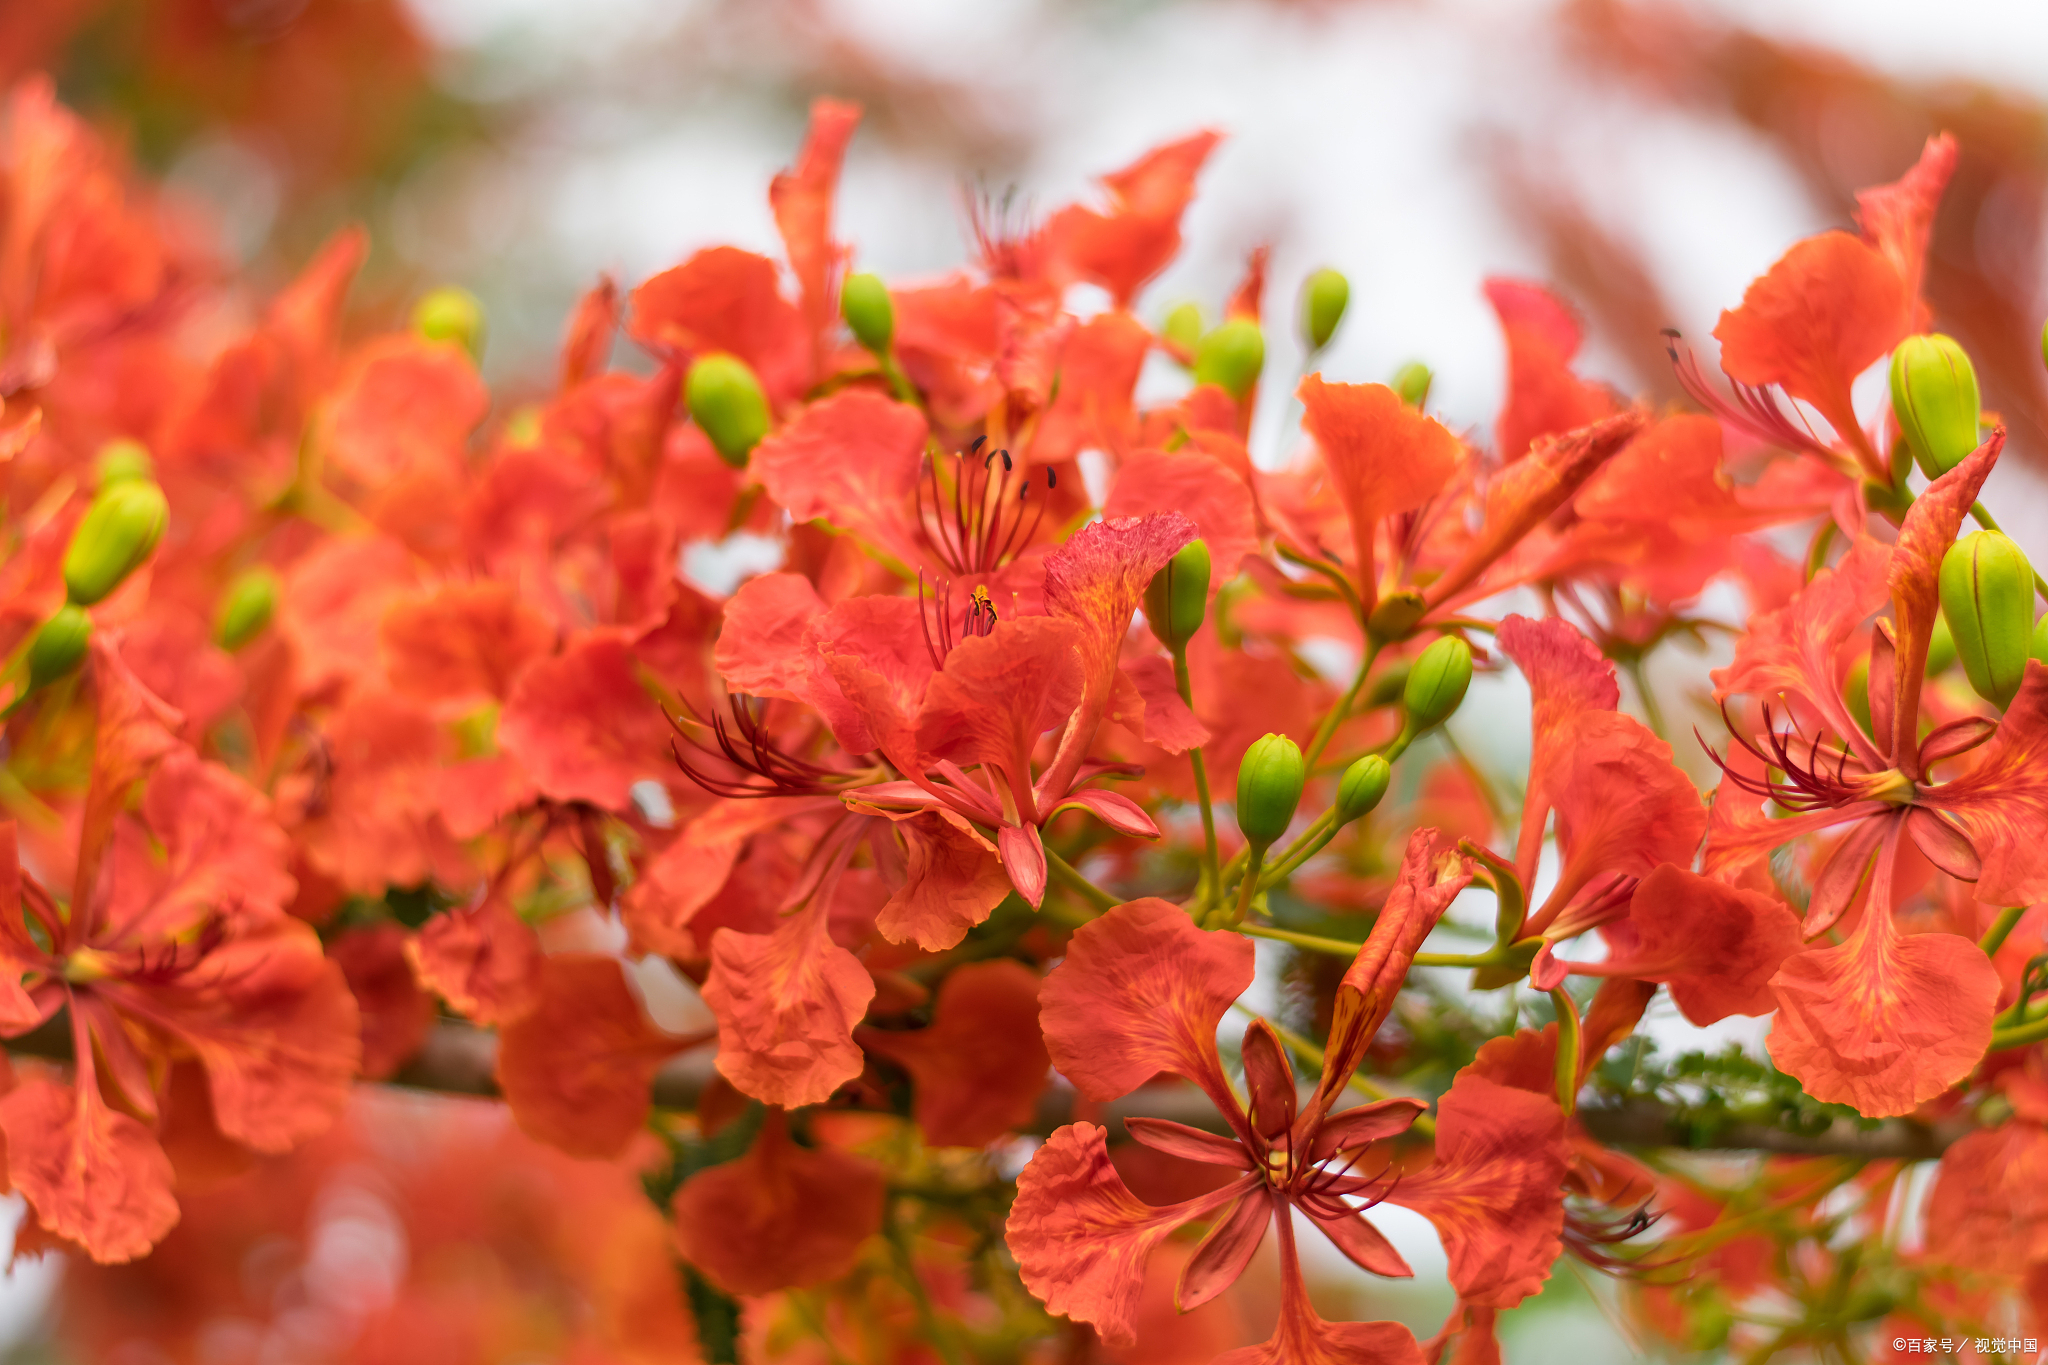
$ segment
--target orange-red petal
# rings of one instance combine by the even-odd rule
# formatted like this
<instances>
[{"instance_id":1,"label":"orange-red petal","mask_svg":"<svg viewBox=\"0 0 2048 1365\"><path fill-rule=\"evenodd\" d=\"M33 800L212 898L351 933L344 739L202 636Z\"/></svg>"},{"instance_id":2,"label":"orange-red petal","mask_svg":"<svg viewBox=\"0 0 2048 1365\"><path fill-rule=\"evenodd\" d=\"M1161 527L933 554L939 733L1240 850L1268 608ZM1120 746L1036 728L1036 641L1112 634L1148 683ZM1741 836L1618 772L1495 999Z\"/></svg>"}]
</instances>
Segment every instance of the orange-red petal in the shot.
<instances>
[{"instance_id":1,"label":"orange-red petal","mask_svg":"<svg viewBox=\"0 0 2048 1365\"><path fill-rule=\"evenodd\" d=\"M578 1157L616 1157L643 1126L651 1105L650 1090L656 1071L684 1042L661 1032L650 1022L616 958L591 954L556 954L543 959L538 1003L527 1014L502 1028L496 1068L498 1081L520 1127L530 1136Z\"/></svg>"},{"instance_id":2,"label":"orange-red petal","mask_svg":"<svg viewBox=\"0 0 2048 1365\"><path fill-rule=\"evenodd\" d=\"M881 1230L886 1194L885 1171L870 1160L828 1147L799 1147L789 1138L783 1113L771 1110L754 1144L742 1158L695 1173L677 1190L671 1205L676 1246L683 1258L729 1295L757 1295L835 1280L853 1268L863 1242Z\"/></svg>"},{"instance_id":3,"label":"orange-red petal","mask_svg":"<svg viewBox=\"0 0 2048 1365\"><path fill-rule=\"evenodd\" d=\"M1438 1230L1450 1260L1450 1280L1463 1300L1488 1307L1509 1308L1539 1290L1562 1249L1563 1187L1568 1161L1564 1117L1554 1099L1491 1081L1467 1067L1439 1103L1435 1161L1421 1172L1401 1178L1389 1200L1424 1214Z\"/></svg>"},{"instance_id":4,"label":"orange-red petal","mask_svg":"<svg viewBox=\"0 0 2048 1365\"><path fill-rule=\"evenodd\" d=\"M1219 1021L1254 978L1254 953L1250 941L1238 934L1198 929L1184 910L1162 899L1146 898L1120 905L1075 931L1064 961L1048 975L1040 991L1042 1028L1053 1065L1087 1098L1107 1101L1127 1093L1165 1070L1203 1085L1220 1102L1236 1107L1223 1080L1214 1040Z\"/></svg>"},{"instance_id":5,"label":"orange-red petal","mask_svg":"<svg viewBox=\"0 0 2048 1365\"><path fill-rule=\"evenodd\" d=\"M914 1085L912 1114L929 1145L980 1147L1029 1122L1048 1079L1049 1059L1038 1025L1038 976L1018 961L1002 960L962 965L948 975L938 991L929 1027L901 1033L866 1028L859 1037L869 1052L894 1061L910 1073Z\"/></svg>"}]
</instances>

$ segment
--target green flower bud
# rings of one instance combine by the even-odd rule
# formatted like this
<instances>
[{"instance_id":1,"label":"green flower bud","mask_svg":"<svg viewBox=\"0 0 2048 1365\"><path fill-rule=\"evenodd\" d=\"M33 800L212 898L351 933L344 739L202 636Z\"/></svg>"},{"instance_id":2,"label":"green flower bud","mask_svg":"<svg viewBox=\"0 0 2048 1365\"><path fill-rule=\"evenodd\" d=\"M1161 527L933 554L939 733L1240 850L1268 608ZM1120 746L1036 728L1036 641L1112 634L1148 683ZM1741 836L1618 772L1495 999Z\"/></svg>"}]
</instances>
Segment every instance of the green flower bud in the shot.
<instances>
[{"instance_id":1,"label":"green flower bud","mask_svg":"<svg viewBox=\"0 0 2048 1365\"><path fill-rule=\"evenodd\" d=\"M878 356L887 355L892 344L894 323L893 304L886 285L877 275L862 273L847 276L841 287L840 310L854 337L865 349Z\"/></svg>"},{"instance_id":2,"label":"green flower bud","mask_svg":"<svg viewBox=\"0 0 2048 1365\"><path fill-rule=\"evenodd\" d=\"M1419 410L1425 406L1433 380L1433 373L1430 368L1417 360L1403 366L1396 372L1391 386L1406 405Z\"/></svg>"},{"instance_id":3,"label":"green flower bud","mask_svg":"<svg viewBox=\"0 0 2048 1365\"><path fill-rule=\"evenodd\" d=\"M153 462L146 447L138 441L128 438L118 438L108 442L101 448L96 461L97 487L103 488L115 483L131 480L151 480L153 476Z\"/></svg>"},{"instance_id":4,"label":"green flower bud","mask_svg":"<svg viewBox=\"0 0 2048 1365\"><path fill-rule=\"evenodd\" d=\"M1193 353L1200 343L1203 330L1203 320L1200 306L1191 300L1174 307L1163 320L1159 336L1183 353Z\"/></svg>"},{"instance_id":5,"label":"green flower bud","mask_svg":"<svg viewBox=\"0 0 2048 1365\"><path fill-rule=\"evenodd\" d=\"M152 553L167 524L168 508L164 493L155 483L144 480L123 480L101 489L79 523L64 557L62 568L70 600L81 606L92 606L112 593Z\"/></svg>"},{"instance_id":6,"label":"green flower bud","mask_svg":"<svg viewBox=\"0 0 2048 1365\"><path fill-rule=\"evenodd\" d=\"M1211 559L1205 541L1197 539L1183 547L1149 583L1144 596L1144 608L1148 625L1155 637L1170 650L1181 651L1201 627L1206 616L1208 588L1211 576Z\"/></svg>"},{"instance_id":7,"label":"green flower bud","mask_svg":"<svg viewBox=\"0 0 2048 1365\"><path fill-rule=\"evenodd\" d=\"M1965 351L1951 338L1936 333L1905 338L1894 350L1891 369L1891 387L1894 416L1924 473L1931 479L1950 470L1979 446L1980 397L1974 369Z\"/></svg>"},{"instance_id":8,"label":"green flower bud","mask_svg":"<svg viewBox=\"0 0 2048 1365\"><path fill-rule=\"evenodd\" d=\"M412 327L416 332L430 340L457 343L475 360L480 359L484 343L485 317L481 302L467 290L451 285L432 290L418 301L412 313Z\"/></svg>"},{"instance_id":9,"label":"green flower bud","mask_svg":"<svg viewBox=\"0 0 2048 1365\"><path fill-rule=\"evenodd\" d=\"M1937 616L1931 631L1925 669L1926 676L1932 677L1947 670L1956 661L1957 653L1954 636L1945 618Z\"/></svg>"},{"instance_id":10,"label":"green flower bud","mask_svg":"<svg viewBox=\"0 0 2048 1365\"><path fill-rule=\"evenodd\" d=\"M273 617L278 591L277 576L267 567L255 567L241 574L230 584L222 599L216 622L215 638L220 647L229 651L237 650L265 629Z\"/></svg>"},{"instance_id":11,"label":"green flower bud","mask_svg":"<svg viewBox=\"0 0 2048 1365\"><path fill-rule=\"evenodd\" d=\"M690 367L685 386L685 403L694 421L703 430L723 460L735 468L743 468L753 447L765 436L771 424L766 396L752 369L736 357L720 352L699 357Z\"/></svg>"},{"instance_id":12,"label":"green flower bud","mask_svg":"<svg viewBox=\"0 0 2048 1365\"><path fill-rule=\"evenodd\" d=\"M1844 700L1852 716L1866 733L1874 732L1869 694L1870 659L1866 654L1853 664L1845 680L1843 690Z\"/></svg>"},{"instance_id":13,"label":"green flower bud","mask_svg":"<svg viewBox=\"0 0 2048 1365\"><path fill-rule=\"evenodd\" d=\"M1305 781L1305 764L1300 748L1290 737L1269 733L1249 746L1239 766L1236 811L1239 828L1254 848L1262 851L1285 833L1298 807Z\"/></svg>"},{"instance_id":14,"label":"green flower bud","mask_svg":"<svg viewBox=\"0 0 2048 1365\"><path fill-rule=\"evenodd\" d=\"M2017 545L1999 532L1977 531L1952 545L1944 555L1939 574L1940 601L1971 687L1982 697L2004 709L2018 690L2032 645L2034 585L2031 566Z\"/></svg>"},{"instance_id":15,"label":"green flower bud","mask_svg":"<svg viewBox=\"0 0 2048 1365\"><path fill-rule=\"evenodd\" d=\"M1310 352L1320 351L1329 344L1342 319L1348 303L1349 287L1347 277L1333 268L1322 268L1308 276L1303 285L1300 297L1300 319L1303 336Z\"/></svg>"},{"instance_id":16,"label":"green flower bud","mask_svg":"<svg viewBox=\"0 0 2048 1365\"><path fill-rule=\"evenodd\" d=\"M2035 623L2029 657L2048 665L2048 615Z\"/></svg>"},{"instance_id":17,"label":"green flower bud","mask_svg":"<svg viewBox=\"0 0 2048 1365\"><path fill-rule=\"evenodd\" d=\"M1411 734L1420 734L1447 719L1462 703L1471 679L1473 664L1471 647L1464 639L1454 636L1444 636L1432 643L1413 663L1404 691L1404 703L1407 714L1405 725Z\"/></svg>"},{"instance_id":18,"label":"green flower bud","mask_svg":"<svg viewBox=\"0 0 2048 1365\"><path fill-rule=\"evenodd\" d=\"M1377 603L1367 619L1367 631L1373 638L1383 641L1403 640L1411 635L1428 608L1421 593L1410 588L1390 593Z\"/></svg>"},{"instance_id":19,"label":"green flower bud","mask_svg":"<svg viewBox=\"0 0 2048 1365\"><path fill-rule=\"evenodd\" d=\"M1376 754L1369 754L1357 760L1347 768L1340 781L1334 805L1335 822L1340 826L1356 820L1376 808L1385 795L1391 779L1391 769L1387 760Z\"/></svg>"},{"instance_id":20,"label":"green flower bud","mask_svg":"<svg viewBox=\"0 0 2048 1365\"><path fill-rule=\"evenodd\" d=\"M1241 401L1257 381L1263 365L1265 351L1262 331L1257 323L1247 318L1235 318L1225 322L1202 338L1195 350L1193 373L1196 384L1214 384Z\"/></svg>"},{"instance_id":21,"label":"green flower bud","mask_svg":"<svg viewBox=\"0 0 2048 1365\"><path fill-rule=\"evenodd\" d=\"M67 603L39 628L31 642L27 656L30 690L38 689L68 674L80 665L86 654L92 631L92 620L82 608Z\"/></svg>"}]
</instances>

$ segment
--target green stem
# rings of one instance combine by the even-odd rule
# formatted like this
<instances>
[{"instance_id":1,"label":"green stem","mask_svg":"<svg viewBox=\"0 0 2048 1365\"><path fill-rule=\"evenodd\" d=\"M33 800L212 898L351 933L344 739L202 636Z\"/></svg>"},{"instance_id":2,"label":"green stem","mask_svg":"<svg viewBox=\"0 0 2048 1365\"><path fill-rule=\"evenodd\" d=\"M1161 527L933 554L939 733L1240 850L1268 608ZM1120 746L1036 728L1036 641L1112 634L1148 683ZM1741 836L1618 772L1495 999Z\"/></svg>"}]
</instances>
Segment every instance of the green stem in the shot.
<instances>
[{"instance_id":1,"label":"green stem","mask_svg":"<svg viewBox=\"0 0 2048 1365\"><path fill-rule=\"evenodd\" d=\"M1994 1029L1988 1052L1996 1052L2034 1044L2048 1039L2048 1014L2039 1018L2007 1028Z\"/></svg>"},{"instance_id":2,"label":"green stem","mask_svg":"<svg viewBox=\"0 0 2048 1365\"><path fill-rule=\"evenodd\" d=\"M1266 848L1255 845L1251 847L1245 872L1241 882L1238 900L1229 925L1234 928L1242 926L1257 890L1265 858Z\"/></svg>"},{"instance_id":3,"label":"green stem","mask_svg":"<svg viewBox=\"0 0 2048 1365\"><path fill-rule=\"evenodd\" d=\"M1323 720L1304 756L1305 769L1313 771L1317 761L1334 736L1338 727L1348 715L1352 706L1365 684L1381 647L1379 640L1368 637L1363 658L1351 685Z\"/></svg>"},{"instance_id":4,"label":"green stem","mask_svg":"<svg viewBox=\"0 0 2048 1365\"><path fill-rule=\"evenodd\" d=\"M1051 849L1047 847L1044 852L1049 872L1053 880L1073 891L1099 911L1106 911L1124 902L1117 896L1092 882Z\"/></svg>"},{"instance_id":5,"label":"green stem","mask_svg":"<svg viewBox=\"0 0 2048 1365\"><path fill-rule=\"evenodd\" d=\"M1336 824L1331 811L1325 811L1261 877L1260 888L1264 889L1288 877L1332 840L1341 827Z\"/></svg>"},{"instance_id":6,"label":"green stem","mask_svg":"<svg viewBox=\"0 0 2048 1365\"><path fill-rule=\"evenodd\" d=\"M1190 763L1199 803L1205 841L1204 848L1203 869L1210 895L1220 894L1219 848L1210 787L1202 747L1196 746L1189 750ZM1173 651L1176 686L1182 701L1192 709L1191 684L1184 645Z\"/></svg>"},{"instance_id":7,"label":"green stem","mask_svg":"<svg viewBox=\"0 0 2048 1365\"><path fill-rule=\"evenodd\" d=\"M1283 942L1311 951L1350 959L1355 958L1363 945L1359 943L1311 935L1269 926L1239 923L1235 928L1249 936ZM1417 953L1411 960L1411 966L1463 968L1479 968L1502 965L1508 958L1496 950L1478 954L1451 954Z\"/></svg>"},{"instance_id":8,"label":"green stem","mask_svg":"<svg viewBox=\"0 0 2048 1365\"><path fill-rule=\"evenodd\" d=\"M1988 956L1995 955L2005 942L2024 913L2026 906L2004 908L1980 941L1980 949Z\"/></svg>"}]
</instances>

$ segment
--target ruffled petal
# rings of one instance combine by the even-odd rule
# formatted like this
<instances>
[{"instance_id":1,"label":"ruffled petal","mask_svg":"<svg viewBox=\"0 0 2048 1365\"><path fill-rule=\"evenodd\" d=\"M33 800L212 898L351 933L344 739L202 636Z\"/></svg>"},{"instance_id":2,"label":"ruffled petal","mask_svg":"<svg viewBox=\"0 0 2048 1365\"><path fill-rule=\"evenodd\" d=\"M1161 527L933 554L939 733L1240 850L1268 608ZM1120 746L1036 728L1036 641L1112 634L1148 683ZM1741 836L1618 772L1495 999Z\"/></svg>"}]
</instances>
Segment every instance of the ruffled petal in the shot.
<instances>
[{"instance_id":1,"label":"ruffled petal","mask_svg":"<svg viewBox=\"0 0 2048 1365\"><path fill-rule=\"evenodd\" d=\"M676 1245L681 1257L729 1295L755 1295L813 1285L839 1278L853 1268L864 1242L882 1229L887 1173L873 1161L828 1147L799 1147L789 1139L784 1114L772 1110L745 1156L695 1173L678 1188L671 1205Z\"/></svg>"},{"instance_id":2,"label":"ruffled petal","mask_svg":"<svg viewBox=\"0 0 2048 1365\"><path fill-rule=\"evenodd\" d=\"M629 809L631 786L638 780L660 778L668 768L671 731L658 703L640 683L631 651L618 634L598 629L583 636L558 655L530 666L513 688L498 725L498 743L531 773L543 794L561 802L585 801L616 813Z\"/></svg>"},{"instance_id":3,"label":"ruffled petal","mask_svg":"<svg viewBox=\"0 0 2048 1365\"><path fill-rule=\"evenodd\" d=\"M1297 393L1305 408L1303 427L1316 442L1345 509L1353 539L1355 583L1367 605L1376 600L1379 583L1374 544L1381 519L1419 508L1440 492L1466 459L1463 444L1440 423L1405 405L1393 390L1381 384L1331 384L1314 373L1303 380Z\"/></svg>"},{"instance_id":4,"label":"ruffled petal","mask_svg":"<svg viewBox=\"0 0 2048 1365\"><path fill-rule=\"evenodd\" d=\"M1617 405L1605 389L1576 377L1570 365L1582 342L1580 324L1563 302L1539 285L1497 276L1486 281L1483 289L1501 324L1508 353L1507 396L1495 423L1495 445L1504 462L1519 459L1539 437L1571 430L1609 415Z\"/></svg>"},{"instance_id":5,"label":"ruffled petal","mask_svg":"<svg viewBox=\"0 0 2048 1365\"><path fill-rule=\"evenodd\" d=\"M1136 1339L1133 1326L1147 1260L1154 1249L1178 1227L1235 1201L1264 1182L1256 1173L1188 1202L1156 1208L1133 1197L1108 1157L1105 1128L1080 1122L1056 1130L1020 1174L1005 1236L1024 1284L1053 1313L1090 1324L1112 1345L1128 1346Z\"/></svg>"},{"instance_id":6,"label":"ruffled petal","mask_svg":"<svg viewBox=\"0 0 2048 1365\"><path fill-rule=\"evenodd\" d=\"M1869 448L1850 399L1853 380L1887 352L1906 331L1909 299L1899 272L1881 251L1845 232L1826 232L1796 243L1769 271L1750 285L1739 308L1722 314L1713 334L1722 344L1721 366L1731 379L1750 386L1776 385L1818 410L1846 443L1868 454Z\"/></svg>"},{"instance_id":7,"label":"ruffled petal","mask_svg":"<svg viewBox=\"0 0 2048 1365\"><path fill-rule=\"evenodd\" d=\"M1193 196L1195 179L1222 136L1217 132L1205 131L1152 149L1131 164L1099 178L1111 197L1111 206L1105 211L1074 204L1053 214L1040 232L1039 245L1056 275L1092 282L1106 289L1119 308L1127 308L1142 285L1165 267L1180 250L1180 217Z\"/></svg>"},{"instance_id":8,"label":"ruffled petal","mask_svg":"<svg viewBox=\"0 0 2048 1365\"><path fill-rule=\"evenodd\" d=\"M1996 969L1973 941L1946 932L1900 936L1891 913L1892 866L1898 845L1896 833L1881 847L1860 923L1845 942L1801 952L1787 959L1770 983L1780 1005L1767 1043L1772 1060L1817 1100L1849 1105L1868 1118L1907 1114L1970 1075L1989 1046L2000 983Z\"/></svg>"},{"instance_id":9,"label":"ruffled petal","mask_svg":"<svg viewBox=\"0 0 2048 1365\"><path fill-rule=\"evenodd\" d=\"M501 1029L496 1075L516 1121L527 1134L573 1155L593 1158L618 1156L647 1121L653 1077L666 1060L690 1041L671 1037L652 1025L617 959L593 954L556 954L543 959L538 1003L528 1014Z\"/></svg>"},{"instance_id":10,"label":"ruffled petal","mask_svg":"<svg viewBox=\"0 0 2048 1365\"><path fill-rule=\"evenodd\" d=\"M754 935L721 928L711 942L711 971L701 994L719 1021L718 1070L744 1094L789 1109L822 1102L863 1069L862 1053L850 1035L876 991L872 978L856 957L830 940L822 902L784 921L772 934Z\"/></svg>"},{"instance_id":11,"label":"ruffled petal","mask_svg":"<svg viewBox=\"0 0 2048 1365\"><path fill-rule=\"evenodd\" d=\"M555 642L555 626L544 614L522 600L511 584L489 581L447 584L430 593L398 602L386 613L378 630L388 676L399 691L428 702L504 700L524 666L550 652Z\"/></svg>"},{"instance_id":12,"label":"ruffled petal","mask_svg":"<svg viewBox=\"0 0 2048 1365\"><path fill-rule=\"evenodd\" d=\"M1219 1020L1254 979L1254 953L1250 941L1239 934L1199 930L1182 908L1154 897L1118 906L1075 931L1064 961L1048 975L1040 992L1041 1022L1053 1064L1088 1099L1108 1100L1124 1095L1164 1070L1197 1082L1230 1111L1237 1107L1223 1078L1214 1042Z\"/></svg>"},{"instance_id":13,"label":"ruffled petal","mask_svg":"<svg viewBox=\"0 0 2048 1365\"><path fill-rule=\"evenodd\" d=\"M1933 220L1943 194L1957 164L1959 148L1952 134L1942 133L1929 137L1916 164L1897 181L1857 192L1856 220L1865 240L1878 249L1898 273L1912 312L1909 330L1925 331L1931 315L1921 295L1926 253L1933 231Z\"/></svg>"},{"instance_id":14,"label":"ruffled petal","mask_svg":"<svg viewBox=\"0 0 2048 1365\"><path fill-rule=\"evenodd\" d=\"M1735 1014L1755 1016L1769 1013L1777 1004L1769 983L1783 962L1802 945L1799 920L1792 908L1776 897L1738 889L1666 863L1643 880L1631 900L1627 925L1629 943L1618 943L1604 969L1611 974L1664 982L1687 1021L1703 1027Z\"/></svg>"},{"instance_id":15,"label":"ruffled petal","mask_svg":"<svg viewBox=\"0 0 2048 1365\"><path fill-rule=\"evenodd\" d=\"M535 932L501 899L489 898L479 905L446 911L428 921L408 945L407 952L423 985L439 994L455 1011L480 1024L497 1025L517 1019L533 1008L540 995L542 950Z\"/></svg>"},{"instance_id":16,"label":"ruffled petal","mask_svg":"<svg viewBox=\"0 0 2048 1365\"><path fill-rule=\"evenodd\" d=\"M34 1078L0 1098L0 1132L5 1132L8 1179L27 1199L42 1227L83 1247L96 1262L118 1263L144 1256L178 1221L171 1163L150 1131L140 1122L107 1106L99 1097L88 1068L74 1087Z\"/></svg>"},{"instance_id":17,"label":"ruffled petal","mask_svg":"<svg viewBox=\"0 0 2048 1365\"><path fill-rule=\"evenodd\" d=\"M912 514L927 434L926 418L915 408L865 388L848 388L809 405L787 425L764 439L749 456L748 469L797 523L818 519L840 528L905 563L919 562L919 543Z\"/></svg>"},{"instance_id":18,"label":"ruffled petal","mask_svg":"<svg viewBox=\"0 0 2048 1365\"><path fill-rule=\"evenodd\" d=\"M942 951L958 944L972 927L983 922L1012 890L1011 879L992 844L966 821L945 808L918 813L893 822L905 848L905 878L876 917L877 929L892 942L913 942L926 951Z\"/></svg>"},{"instance_id":19,"label":"ruffled petal","mask_svg":"<svg viewBox=\"0 0 2048 1365\"><path fill-rule=\"evenodd\" d=\"M914 1032L862 1029L857 1037L870 1053L894 1061L910 1073L913 1082L912 1113L928 1145L979 1147L1029 1123L1048 1080L1049 1058L1037 1023L1039 976L1017 961L1002 960L961 965L948 975L938 990L930 1025Z\"/></svg>"},{"instance_id":20,"label":"ruffled petal","mask_svg":"<svg viewBox=\"0 0 2048 1365\"><path fill-rule=\"evenodd\" d=\"M1554 1099L1489 1081L1468 1066L1439 1103L1435 1162L1417 1174L1402 1177L1388 1199L1427 1216L1440 1234L1450 1261L1449 1278L1463 1300L1490 1307L1509 1308L1539 1290L1561 1250L1564 1221L1563 1186L1568 1164L1564 1117Z\"/></svg>"}]
</instances>

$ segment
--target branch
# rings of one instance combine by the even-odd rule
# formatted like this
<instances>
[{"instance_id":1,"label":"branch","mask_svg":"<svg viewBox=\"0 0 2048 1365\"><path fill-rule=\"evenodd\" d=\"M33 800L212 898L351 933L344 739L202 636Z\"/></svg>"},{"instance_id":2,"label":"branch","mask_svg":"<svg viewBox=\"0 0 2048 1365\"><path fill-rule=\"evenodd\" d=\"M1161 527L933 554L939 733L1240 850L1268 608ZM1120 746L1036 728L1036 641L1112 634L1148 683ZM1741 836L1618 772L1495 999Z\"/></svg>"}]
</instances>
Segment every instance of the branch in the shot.
<instances>
[{"instance_id":1,"label":"branch","mask_svg":"<svg viewBox=\"0 0 2048 1365\"><path fill-rule=\"evenodd\" d=\"M1618 1105L1582 1105L1575 1115L1590 1137L1615 1147L1759 1152L1794 1155L1838 1155L1866 1159L1933 1160L1973 1128L1971 1124L1949 1122L1931 1126L1895 1118L1867 1128L1843 1119L1824 1132L1810 1136L1752 1123L1734 1123L1701 1130L1686 1124L1681 1115L1655 1102L1633 1101ZM500 1093L495 1078L496 1034L459 1021L444 1020L430 1030L421 1048L387 1084L445 1094L494 1097ZM1228 1130L1222 1117L1203 1093L1189 1084L1149 1084L1118 1100L1092 1107L1092 1118L1115 1130L1128 1117L1166 1118L1217 1133ZM691 1110L714 1072L709 1051L698 1048L671 1061L656 1075L651 1098L658 1107ZM48 1060L70 1060L70 1031L55 1020L6 1044L11 1054ZM1050 1087L1040 1100L1032 1129L1041 1136L1076 1118L1077 1098L1069 1088Z\"/></svg>"}]
</instances>

